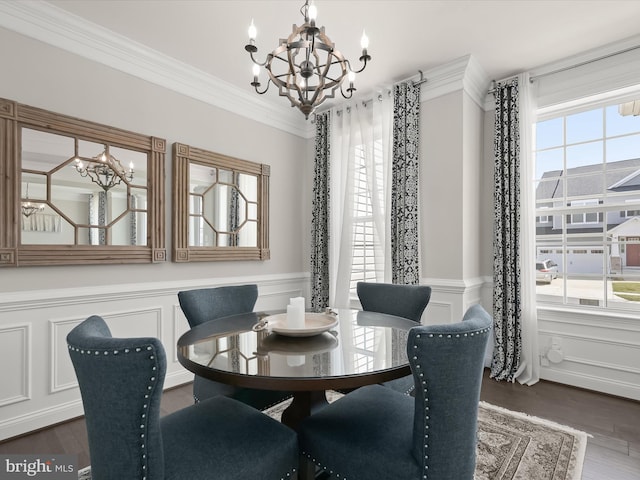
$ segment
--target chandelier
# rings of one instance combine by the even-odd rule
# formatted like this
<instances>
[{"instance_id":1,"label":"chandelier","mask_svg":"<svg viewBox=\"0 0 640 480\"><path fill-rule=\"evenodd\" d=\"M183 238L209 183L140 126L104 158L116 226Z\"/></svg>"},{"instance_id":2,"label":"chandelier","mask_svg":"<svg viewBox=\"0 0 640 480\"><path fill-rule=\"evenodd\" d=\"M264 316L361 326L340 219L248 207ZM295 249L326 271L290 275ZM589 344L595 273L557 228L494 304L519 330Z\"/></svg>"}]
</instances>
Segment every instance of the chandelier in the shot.
<instances>
[{"instance_id":1,"label":"chandelier","mask_svg":"<svg viewBox=\"0 0 640 480\"><path fill-rule=\"evenodd\" d=\"M82 177L89 177L91 181L97 184L106 192L110 189L120 184L124 180L131 182L134 177L133 163L131 162L128 170L125 170L120 161L113 156L108 151L108 146L105 144L105 150L97 156L90 159L86 166L79 158L76 158L75 169Z\"/></svg>"},{"instance_id":2,"label":"chandelier","mask_svg":"<svg viewBox=\"0 0 640 480\"><path fill-rule=\"evenodd\" d=\"M249 43L245 47L253 62L253 86L258 94L264 94L268 89L271 82L278 87L280 96L286 96L294 107L300 108L306 119L326 98L333 98L338 88L344 98L351 98L355 90L354 83L356 74L362 72L371 58L367 52L369 40L364 31L361 40L362 54L359 59L363 66L358 70L353 70L349 61L335 48L333 43L325 33L324 27L316 27L317 8L307 0L300 10L305 22L298 28L294 23L292 32L287 39L279 39L279 46L266 56L266 60L261 63L254 56L258 49L255 44L256 30L253 20L249 28ZM261 84L258 79L260 71L260 67L264 67L269 77L265 90L259 91ZM345 93L341 86L346 76L350 84Z\"/></svg>"},{"instance_id":3,"label":"chandelier","mask_svg":"<svg viewBox=\"0 0 640 480\"><path fill-rule=\"evenodd\" d=\"M21 203L22 216L23 214L27 218L34 214L44 210L45 204L41 202L31 202L29 199L29 183L26 184L26 194L25 196L26 200Z\"/></svg>"}]
</instances>

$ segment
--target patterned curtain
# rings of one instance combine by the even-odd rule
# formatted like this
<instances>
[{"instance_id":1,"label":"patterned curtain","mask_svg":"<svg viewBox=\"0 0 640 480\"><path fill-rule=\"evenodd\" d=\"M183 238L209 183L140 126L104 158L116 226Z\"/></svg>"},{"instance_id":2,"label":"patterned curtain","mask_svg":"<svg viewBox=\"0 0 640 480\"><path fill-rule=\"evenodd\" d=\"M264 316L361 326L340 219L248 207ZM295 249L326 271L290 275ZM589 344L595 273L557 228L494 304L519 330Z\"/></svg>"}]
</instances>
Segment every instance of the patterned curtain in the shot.
<instances>
[{"instance_id":1,"label":"patterned curtain","mask_svg":"<svg viewBox=\"0 0 640 480\"><path fill-rule=\"evenodd\" d=\"M408 82L394 86L393 143L393 154L390 221L391 221L392 282L400 284L418 284L420 279L419 268L418 191L419 159L419 126L420 86Z\"/></svg>"},{"instance_id":2,"label":"patterned curtain","mask_svg":"<svg viewBox=\"0 0 640 480\"><path fill-rule=\"evenodd\" d=\"M315 311L320 311L329 305L329 260L328 256L329 248L329 192L330 126L331 118L329 112L316 115L315 154L315 160L312 207L311 246L311 308Z\"/></svg>"},{"instance_id":3,"label":"patterned curtain","mask_svg":"<svg viewBox=\"0 0 640 480\"><path fill-rule=\"evenodd\" d=\"M236 188L230 188L229 211L228 225L229 237L229 246L237 246L239 245L237 232L239 227L240 222L239 215L240 217L239 176L239 172L232 172L233 182Z\"/></svg>"},{"instance_id":4,"label":"patterned curtain","mask_svg":"<svg viewBox=\"0 0 640 480\"><path fill-rule=\"evenodd\" d=\"M138 213L135 211L138 207L137 206L137 199L136 195L129 195L130 203L130 209L132 210L129 215L130 222L129 226L130 238L130 245L137 245L137 217Z\"/></svg>"},{"instance_id":5,"label":"patterned curtain","mask_svg":"<svg viewBox=\"0 0 640 480\"><path fill-rule=\"evenodd\" d=\"M520 137L519 114L519 92L518 79L516 78L505 84L497 84L494 95L496 104L494 134L495 165L494 172L494 234L493 257L493 309L495 342L491 370L491 377L500 380L514 381L520 365L522 350L522 297L521 252L519 239L521 227L520 208Z\"/></svg>"},{"instance_id":6,"label":"patterned curtain","mask_svg":"<svg viewBox=\"0 0 640 480\"><path fill-rule=\"evenodd\" d=\"M96 194L89 194L88 223L91 225L106 226L107 192L101 191ZM88 240L90 245L106 245L106 228L88 228Z\"/></svg>"}]
</instances>

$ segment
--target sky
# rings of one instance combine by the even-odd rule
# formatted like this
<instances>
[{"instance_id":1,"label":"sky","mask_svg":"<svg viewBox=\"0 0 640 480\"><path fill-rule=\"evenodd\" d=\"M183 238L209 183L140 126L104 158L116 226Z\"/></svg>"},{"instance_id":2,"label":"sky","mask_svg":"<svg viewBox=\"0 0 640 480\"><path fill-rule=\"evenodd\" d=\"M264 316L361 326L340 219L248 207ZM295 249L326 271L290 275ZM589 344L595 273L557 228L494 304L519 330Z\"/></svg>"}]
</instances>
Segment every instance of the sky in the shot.
<instances>
[{"instance_id":1,"label":"sky","mask_svg":"<svg viewBox=\"0 0 640 480\"><path fill-rule=\"evenodd\" d=\"M565 159L567 168L618 161L640 157L640 116L623 116L619 114L617 105L598 108L563 117L538 122L536 126L536 179L541 178L544 172L563 169ZM566 136L566 149L563 144Z\"/></svg>"}]
</instances>

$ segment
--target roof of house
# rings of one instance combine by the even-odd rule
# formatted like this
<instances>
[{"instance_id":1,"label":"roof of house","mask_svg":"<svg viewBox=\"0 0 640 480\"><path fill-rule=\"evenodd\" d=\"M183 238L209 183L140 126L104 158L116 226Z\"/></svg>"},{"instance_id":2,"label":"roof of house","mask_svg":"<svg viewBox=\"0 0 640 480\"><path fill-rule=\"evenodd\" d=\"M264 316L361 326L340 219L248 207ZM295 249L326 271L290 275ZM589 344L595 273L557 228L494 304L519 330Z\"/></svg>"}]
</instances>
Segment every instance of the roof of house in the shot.
<instances>
[{"instance_id":1,"label":"roof of house","mask_svg":"<svg viewBox=\"0 0 640 480\"><path fill-rule=\"evenodd\" d=\"M618 192L640 190L640 158L614 162L570 168L566 170L567 197L596 195L603 191L603 175L607 190ZM544 173L536 189L536 200L564 198L564 188L565 184L562 170L553 170Z\"/></svg>"}]
</instances>

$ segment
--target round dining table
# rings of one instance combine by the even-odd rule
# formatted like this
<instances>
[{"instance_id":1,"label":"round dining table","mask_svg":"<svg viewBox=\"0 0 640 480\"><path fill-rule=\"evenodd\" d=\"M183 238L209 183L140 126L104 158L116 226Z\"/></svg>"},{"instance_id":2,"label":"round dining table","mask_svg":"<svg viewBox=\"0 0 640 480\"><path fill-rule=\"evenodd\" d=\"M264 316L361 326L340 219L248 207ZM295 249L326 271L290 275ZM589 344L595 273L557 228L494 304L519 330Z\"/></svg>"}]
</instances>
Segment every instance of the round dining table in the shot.
<instances>
[{"instance_id":1,"label":"round dining table","mask_svg":"<svg viewBox=\"0 0 640 480\"><path fill-rule=\"evenodd\" d=\"M306 312L304 327L296 329L287 328L286 314L271 312L254 312L220 318L198 325L182 335L177 342L178 360L185 368L202 377L234 386L268 390L283 390L293 392L293 401L283 412L281 421L293 429L315 410L327 404L326 390L346 391L369 384L382 383L411 374L407 358L406 347L408 332L417 323L404 318L369 311L328 309L321 313Z\"/></svg>"}]
</instances>

